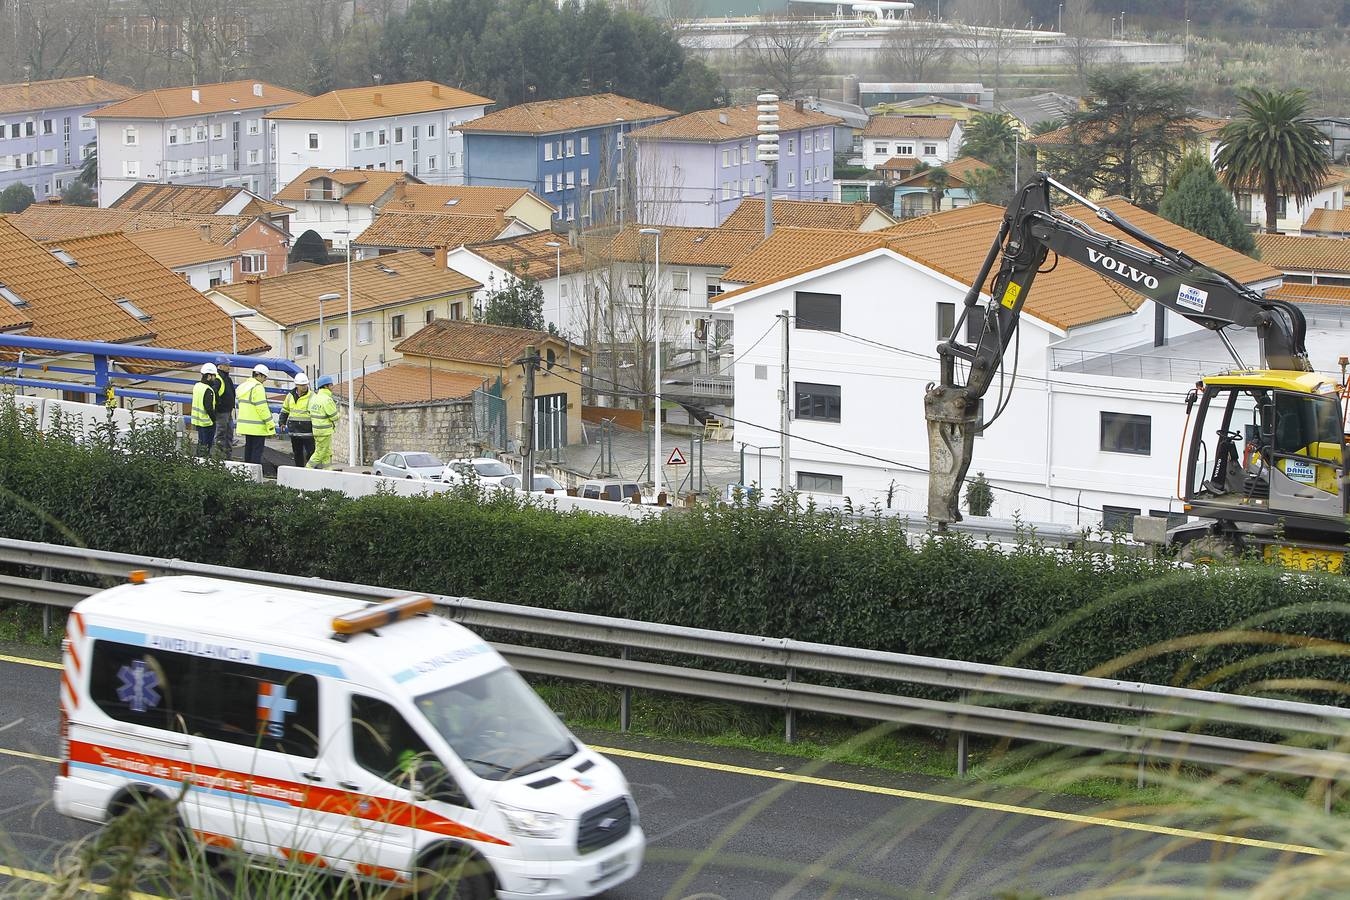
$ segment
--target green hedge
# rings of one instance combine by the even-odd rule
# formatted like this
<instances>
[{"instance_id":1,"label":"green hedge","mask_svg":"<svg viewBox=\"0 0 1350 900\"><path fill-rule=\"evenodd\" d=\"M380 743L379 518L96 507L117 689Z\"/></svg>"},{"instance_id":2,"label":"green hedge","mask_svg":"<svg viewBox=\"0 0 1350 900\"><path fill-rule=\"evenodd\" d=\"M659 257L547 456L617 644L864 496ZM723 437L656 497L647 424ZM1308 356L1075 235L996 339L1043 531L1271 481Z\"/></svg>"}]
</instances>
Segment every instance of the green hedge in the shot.
<instances>
[{"instance_id":1,"label":"green hedge","mask_svg":"<svg viewBox=\"0 0 1350 900\"><path fill-rule=\"evenodd\" d=\"M1063 672L1117 671L1122 677L1238 690L1261 679L1308 678L1350 684L1345 648L1350 583L1338 576L1293 574L1262 566L1181 570L1125 552L1064 551L1028 543L1009 554L981 547L966 538L914 539L884 520L852 525L825 511L714 506L641 522L601 515L552 513L503 496L476 503L463 492L440 498L346 497L249 483L216 465L191 463L162 433L140 432L130 454L37 434L0 403L0 535L663 622L976 661L1004 662ZM1187 644L1195 636L1246 629L1254 635L1210 648ZM1138 651L1144 657L1116 670L1110 662ZM1168 642L1181 642L1165 653L1146 650ZM1341 703L1338 693L1316 698Z\"/></svg>"}]
</instances>

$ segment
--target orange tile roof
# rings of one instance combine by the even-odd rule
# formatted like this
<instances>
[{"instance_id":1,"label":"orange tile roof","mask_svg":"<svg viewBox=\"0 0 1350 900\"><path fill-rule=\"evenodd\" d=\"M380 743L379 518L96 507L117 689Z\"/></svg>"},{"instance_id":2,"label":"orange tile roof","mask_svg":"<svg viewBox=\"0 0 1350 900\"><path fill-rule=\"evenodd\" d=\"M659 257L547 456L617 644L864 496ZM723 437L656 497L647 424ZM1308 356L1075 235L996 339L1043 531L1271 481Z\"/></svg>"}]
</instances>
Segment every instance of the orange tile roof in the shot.
<instances>
[{"instance_id":1,"label":"orange tile roof","mask_svg":"<svg viewBox=\"0 0 1350 900\"><path fill-rule=\"evenodd\" d=\"M440 298L469 292L481 287L479 283L456 271L438 266L430 256L412 250L354 262L351 266L352 311L366 311L397 304ZM219 286L215 290L246 306L255 307L266 317L288 327L315 321L319 318L319 296L332 292L346 295L346 264L332 264L265 278L257 282L258 296L252 297L253 286L248 281ZM345 313L345 302L339 302L329 309L340 305Z\"/></svg>"},{"instance_id":2,"label":"orange tile roof","mask_svg":"<svg viewBox=\"0 0 1350 900\"><path fill-rule=\"evenodd\" d=\"M1263 296L1301 304L1350 306L1350 286L1332 285L1316 285L1285 282L1281 286L1265 291Z\"/></svg>"},{"instance_id":3,"label":"orange tile roof","mask_svg":"<svg viewBox=\"0 0 1350 900\"><path fill-rule=\"evenodd\" d=\"M523 188L476 186L431 185L406 182L400 188L396 185L394 195L380 208L384 211L408 211L422 213L495 216L497 206L507 210L523 199L530 198L545 207L554 208L552 204Z\"/></svg>"},{"instance_id":4,"label":"orange tile roof","mask_svg":"<svg viewBox=\"0 0 1350 900\"><path fill-rule=\"evenodd\" d=\"M1350 209L1332 210L1319 208L1312 211L1307 222L1303 225L1301 231L1305 233L1312 232L1321 232L1332 233L1341 235L1350 234Z\"/></svg>"},{"instance_id":5,"label":"orange tile roof","mask_svg":"<svg viewBox=\"0 0 1350 900\"><path fill-rule=\"evenodd\" d=\"M887 171L892 170L911 171L920 164L921 160L915 157L901 156L896 156L890 158L876 167L878 170Z\"/></svg>"},{"instance_id":6,"label":"orange tile roof","mask_svg":"<svg viewBox=\"0 0 1350 900\"><path fill-rule=\"evenodd\" d=\"M862 138L892 138L941 139L950 138L959 121L954 118L914 116L900 116L885 115L872 117L862 133Z\"/></svg>"},{"instance_id":7,"label":"orange tile roof","mask_svg":"<svg viewBox=\"0 0 1350 900\"><path fill-rule=\"evenodd\" d=\"M133 232L178 227L190 224L196 226L207 225L212 243L227 244L257 220L255 216L230 216L93 208L40 204L33 204L22 213L11 217L11 222L26 234L37 240L48 240L91 235L115 231Z\"/></svg>"},{"instance_id":8,"label":"orange tile roof","mask_svg":"<svg viewBox=\"0 0 1350 900\"><path fill-rule=\"evenodd\" d=\"M100 118L169 119L227 111L260 109L295 103L309 98L308 94L249 79L229 82L191 86L163 88L142 93L94 112L91 116ZM198 101L193 100L194 91L198 96ZM261 95L255 94L255 88Z\"/></svg>"},{"instance_id":9,"label":"orange tile roof","mask_svg":"<svg viewBox=\"0 0 1350 900\"><path fill-rule=\"evenodd\" d=\"M134 89L90 75L75 77L0 85L0 114L93 105L122 100L133 96L137 93Z\"/></svg>"},{"instance_id":10,"label":"orange tile roof","mask_svg":"<svg viewBox=\"0 0 1350 900\"><path fill-rule=\"evenodd\" d=\"M761 205L759 230L730 228L726 224L716 228L661 226L661 264L715 267L729 267L735 265L764 240ZM601 252L610 259L634 262L654 259L655 237L640 235L640 225L630 225L615 235L606 251Z\"/></svg>"},{"instance_id":11,"label":"orange tile roof","mask_svg":"<svg viewBox=\"0 0 1350 900\"><path fill-rule=\"evenodd\" d=\"M754 104L698 111L637 129L629 133L630 139L716 142L754 137L758 134L758 111ZM792 104L780 104L779 115L780 131L787 132L805 128L839 124L843 121L837 117L811 111L798 112Z\"/></svg>"},{"instance_id":12,"label":"orange tile roof","mask_svg":"<svg viewBox=\"0 0 1350 900\"><path fill-rule=\"evenodd\" d=\"M1330 237L1281 235L1277 234L1258 233L1254 236L1261 260L1282 271L1316 271L1350 273L1350 240Z\"/></svg>"},{"instance_id":13,"label":"orange tile roof","mask_svg":"<svg viewBox=\"0 0 1350 900\"><path fill-rule=\"evenodd\" d=\"M677 116L675 111L612 93L599 94L526 103L493 112L457 127L464 132L524 134L546 134L613 124L617 122L631 122Z\"/></svg>"},{"instance_id":14,"label":"orange tile roof","mask_svg":"<svg viewBox=\"0 0 1350 900\"><path fill-rule=\"evenodd\" d=\"M130 236L118 232L61 241L60 248L75 259L78 272L112 298L128 300L151 318L142 326L154 331L153 346L208 352L227 352L233 347L230 318L210 300L135 244ZM269 346L246 329L239 329L240 353L251 354L265 352Z\"/></svg>"},{"instance_id":15,"label":"orange tile roof","mask_svg":"<svg viewBox=\"0 0 1350 900\"><path fill-rule=\"evenodd\" d=\"M973 173L992 169L989 165L972 157L961 157L939 166L949 175L949 186L953 187L967 185L970 177ZM929 169L921 172L917 172L899 181L897 185L912 185L927 184Z\"/></svg>"},{"instance_id":16,"label":"orange tile roof","mask_svg":"<svg viewBox=\"0 0 1350 900\"><path fill-rule=\"evenodd\" d=\"M567 345L564 339L544 331L437 318L394 347L396 351L407 355L491 365L509 364L520 356L528 345L541 346L547 342ZM580 353L582 348L572 347Z\"/></svg>"},{"instance_id":17,"label":"orange tile roof","mask_svg":"<svg viewBox=\"0 0 1350 900\"><path fill-rule=\"evenodd\" d=\"M77 270L57 259L49 250L26 236L13 225L10 218L0 221L0 282L29 304L15 311L32 322L27 334L42 337L118 342L142 341L153 337L154 329L117 306L113 299Z\"/></svg>"},{"instance_id":18,"label":"orange tile roof","mask_svg":"<svg viewBox=\"0 0 1350 900\"><path fill-rule=\"evenodd\" d=\"M846 203L804 200L788 200L775 198L772 205L774 226L789 226L807 228L846 229L857 230L875 213L885 213L878 205L863 201ZM725 229L758 230L762 236L764 221L764 199L749 198L743 200L720 226Z\"/></svg>"},{"instance_id":19,"label":"orange tile roof","mask_svg":"<svg viewBox=\"0 0 1350 900\"><path fill-rule=\"evenodd\" d=\"M504 222L495 216L473 216L400 212L381 212L374 220L353 242L358 247L425 249L429 250L444 246L453 249L466 245L490 241L498 237L510 221Z\"/></svg>"},{"instance_id":20,"label":"orange tile roof","mask_svg":"<svg viewBox=\"0 0 1350 900\"><path fill-rule=\"evenodd\" d=\"M493 104L493 100L456 88L430 81L415 81L403 83L348 88L331 91L268 114L266 118L286 120L353 121Z\"/></svg>"},{"instance_id":21,"label":"orange tile roof","mask_svg":"<svg viewBox=\"0 0 1350 900\"><path fill-rule=\"evenodd\" d=\"M555 273L560 270L562 274L570 274L582 270L586 263L585 255L581 249L569 243L566 237L543 231L525 235L477 244L468 247L474 254L518 276L541 280L555 277ZM557 248L548 246L551 241L559 244Z\"/></svg>"},{"instance_id":22,"label":"orange tile roof","mask_svg":"<svg viewBox=\"0 0 1350 900\"><path fill-rule=\"evenodd\" d=\"M816 268L836 259L846 257L887 245L886 231L860 232L853 229L824 229L785 227L775 229L773 234L723 274L723 281L744 284L756 284L778 279L805 269Z\"/></svg>"},{"instance_id":23,"label":"orange tile roof","mask_svg":"<svg viewBox=\"0 0 1350 900\"><path fill-rule=\"evenodd\" d=\"M462 399L483 387L485 380L481 375L453 372L433 367L399 363L354 379L354 396L357 405L362 407ZM336 382L333 393L345 398L347 390L347 382Z\"/></svg>"},{"instance_id":24,"label":"orange tile roof","mask_svg":"<svg viewBox=\"0 0 1350 900\"><path fill-rule=\"evenodd\" d=\"M172 269L238 258L241 254L240 250L212 242L202 240L197 226L188 225L172 228L151 230L127 233L131 242L162 265Z\"/></svg>"},{"instance_id":25,"label":"orange tile roof","mask_svg":"<svg viewBox=\"0 0 1350 900\"><path fill-rule=\"evenodd\" d=\"M816 243L799 238L778 248L776 273L769 264L753 274L764 276L748 286L718 297L717 302L734 298L761 285L788 278L883 246L965 284L970 284L996 236L1003 209L987 204L978 205L906 221L882 231L853 235L859 239L851 250L837 243L827 248L823 236ZM1032 296L1025 301L1028 314L1064 330L1128 314L1144 302L1144 297L1080 265L1063 264L1038 277ZM1279 273L1258 261L1209 240L1117 198L1109 198L1101 204L1156 237L1247 284L1279 278ZM1087 208L1071 204L1060 211L1085 223L1096 221ZM763 261L774 261L772 245L779 231L760 247ZM1112 236L1139 247L1134 239L1113 232Z\"/></svg>"},{"instance_id":26,"label":"orange tile roof","mask_svg":"<svg viewBox=\"0 0 1350 900\"><path fill-rule=\"evenodd\" d=\"M313 181L327 179L350 189L341 197L334 201L346 205L372 205L382 199L398 184L412 185L421 183L413 175L403 172L354 169L331 169L311 166L276 193L273 199L290 202L307 201L306 192Z\"/></svg>"},{"instance_id":27,"label":"orange tile roof","mask_svg":"<svg viewBox=\"0 0 1350 900\"><path fill-rule=\"evenodd\" d=\"M246 189L238 187L216 187L204 185L189 185L150 183L141 182L135 185L107 208L146 211L159 211L198 214L216 214ZM254 196L244 208L256 214L294 214L294 209Z\"/></svg>"}]
</instances>

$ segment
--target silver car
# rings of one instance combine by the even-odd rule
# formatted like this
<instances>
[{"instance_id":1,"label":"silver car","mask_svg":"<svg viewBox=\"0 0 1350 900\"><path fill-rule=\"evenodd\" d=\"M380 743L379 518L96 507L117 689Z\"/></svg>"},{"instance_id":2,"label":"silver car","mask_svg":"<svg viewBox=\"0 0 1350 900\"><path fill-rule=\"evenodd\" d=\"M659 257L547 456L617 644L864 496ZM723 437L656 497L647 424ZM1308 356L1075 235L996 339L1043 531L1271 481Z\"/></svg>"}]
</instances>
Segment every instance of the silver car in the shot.
<instances>
[{"instance_id":1,"label":"silver car","mask_svg":"<svg viewBox=\"0 0 1350 900\"><path fill-rule=\"evenodd\" d=\"M508 465L497 459L484 457L453 460L445 465L442 475L442 480L447 483L456 484L474 480L482 486L501 486L518 489L521 487L521 479Z\"/></svg>"},{"instance_id":2,"label":"silver car","mask_svg":"<svg viewBox=\"0 0 1350 900\"><path fill-rule=\"evenodd\" d=\"M439 481L446 464L434 454L423 452L390 452L381 457L372 464L372 474L398 478Z\"/></svg>"}]
</instances>

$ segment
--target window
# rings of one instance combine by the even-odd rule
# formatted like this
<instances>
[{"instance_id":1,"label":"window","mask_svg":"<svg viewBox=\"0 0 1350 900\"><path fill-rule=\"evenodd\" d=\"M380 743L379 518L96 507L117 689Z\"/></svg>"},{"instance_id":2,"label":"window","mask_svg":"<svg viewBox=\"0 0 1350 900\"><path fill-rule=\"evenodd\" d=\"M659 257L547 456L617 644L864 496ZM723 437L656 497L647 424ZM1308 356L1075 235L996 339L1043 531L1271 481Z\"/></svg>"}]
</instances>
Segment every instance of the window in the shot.
<instances>
[{"instance_id":1,"label":"window","mask_svg":"<svg viewBox=\"0 0 1350 900\"><path fill-rule=\"evenodd\" d=\"M544 190L546 193L554 191L554 176L551 174L546 174L544 180Z\"/></svg>"},{"instance_id":2,"label":"window","mask_svg":"<svg viewBox=\"0 0 1350 900\"><path fill-rule=\"evenodd\" d=\"M554 153L556 159L563 159L563 140L558 140L554 142Z\"/></svg>"},{"instance_id":3,"label":"window","mask_svg":"<svg viewBox=\"0 0 1350 900\"><path fill-rule=\"evenodd\" d=\"M195 131L195 142L205 142L207 138L206 126L203 123L195 126L194 133Z\"/></svg>"},{"instance_id":4,"label":"window","mask_svg":"<svg viewBox=\"0 0 1350 900\"><path fill-rule=\"evenodd\" d=\"M1151 455L1151 416L1103 411L1100 415L1100 447L1102 451L1146 455Z\"/></svg>"},{"instance_id":5,"label":"window","mask_svg":"<svg viewBox=\"0 0 1350 900\"><path fill-rule=\"evenodd\" d=\"M938 149L936 144L923 144L923 153L927 156L933 156L937 155Z\"/></svg>"},{"instance_id":6,"label":"window","mask_svg":"<svg viewBox=\"0 0 1350 900\"><path fill-rule=\"evenodd\" d=\"M573 139L567 139L565 142L565 151L566 157L571 158L575 156L575 148Z\"/></svg>"},{"instance_id":7,"label":"window","mask_svg":"<svg viewBox=\"0 0 1350 900\"><path fill-rule=\"evenodd\" d=\"M427 124L427 138L436 138L436 124Z\"/></svg>"},{"instance_id":8,"label":"window","mask_svg":"<svg viewBox=\"0 0 1350 900\"><path fill-rule=\"evenodd\" d=\"M260 251L247 251L241 255L241 271L245 274L256 274L265 273L267 269L267 258L265 253Z\"/></svg>"},{"instance_id":9,"label":"window","mask_svg":"<svg viewBox=\"0 0 1350 900\"><path fill-rule=\"evenodd\" d=\"M427 157L427 165L428 171L437 171L438 158L433 154L432 156Z\"/></svg>"},{"instance_id":10,"label":"window","mask_svg":"<svg viewBox=\"0 0 1350 900\"><path fill-rule=\"evenodd\" d=\"M404 335L405 321L405 316L402 314L391 316L391 336L398 339Z\"/></svg>"},{"instance_id":11,"label":"window","mask_svg":"<svg viewBox=\"0 0 1350 900\"><path fill-rule=\"evenodd\" d=\"M574 221L575 217L575 208L573 203L567 203L565 207L565 219L568 221Z\"/></svg>"},{"instance_id":12,"label":"window","mask_svg":"<svg viewBox=\"0 0 1350 900\"><path fill-rule=\"evenodd\" d=\"M102 641L96 641L90 662L90 695L95 704L115 720L141 726L309 758L317 757L319 720L317 679L313 676L204 656Z\"/></svg>"},{"instance_id":13,"label":"window","mask_svg":"<svg viewBox=\"0 0 1350 900\"><path fill-rule=\"evenodd\" d=\"M830 148L830 135L829 131L825 131L820 134L820 139L818 142L818 146L820 149L828 151Z\"/></svg>"},{"instance_id":14,"label":"window","mask_svg":"<svg viewBox=\"0 0 1350 900\"><path fill-rule=\"evenodd\" d=\"M796 139L793 137L789 137L786 142L788 155L794 155L796 151Z\"/></svg>"},{"instance_id":15,"label":"window","mask_svg":"<svg viewBox=\"0 0 1350 900\"><path fill-rule=\"evenodd\" d=\"M224 271L221 269L211 269L208 274L209 286L212 287L217 287L224 283Z\"/></svg>"},{"instance_id":16,"label":"window","mask_svg":"<svg viewBox=\"0 0 1350 900\"><path fill-rule=\"evenodd\" d=\"M429 308L424 311L424 323L429 324L436 318L436 312L434 308Z\"/></svg>"},{"instance_id":17,"label":"window","mask_svg":"<svg viewBox=\"0 0 1350 900\"><path fill-rule=\"evenodd\" d=\"M340 339L340 328L336 326L328 328L328 336L327 340L332 341L336 341Z\"/></svg>"},{"instance_id":18,"label":"window","mask_svg":"<svg viewBox=\"0 0 1350 900\"><path fill-rule=\"evenodd\" d=\"M147 322L151 320L151 316L138 307L130 299L122 298L115 301L117 306L141 322Z\"/></svg>"},{"instance_id":19,"label":"window","mask_svg":"<svg viewBox=\"0 0 1350 900\"><path fill-rule=\"evenodd\" d=\"M247 163L250 165L256 165L260 163L260 150L252 149L247 152Z\"/></svg>"},{"instance_id":20,"label":"window","mask_svg":"<svg viewBox=\"0 0 1350 900\"><path fill-rule=\"evenodd\" d=\"M125 146L138 146L138 129L133 126L129 126L123 129L123 142Z\"/></svg>"},{"instance_id":21,"label":"window","mask_svg":"<svg viewBox=\"0 0 1350 900\"><path fill-rule=\"evenodd\" d=\"M17 138L21 137L21 123L13 123L10 128L10 134L11 138Z\"/></svg>"},{"instance_id":22,"label":"window","mask_svg":"<svg viewBox=\"0 0 1350 900\"><path fill-rule=\"evenodd\" d=\"M710 300L724 292L721 282L717 279L709 278L706 283L706 297Z\"/></svg>"},{"instance_id":23,"label":"window","mask_svg":"<svg viewBox=\"0 0 1350 900\"><path fill-rule=\"evenodd\" d=\"M30 137L35 136L36 132L35 123L32 119L25 121L25 135Z\"/></svg>"},{"instance_id":24,"label":"window","mask_svg":"<svg viewBox=\"0 0 1350 900\"><path fill-rule=\"evenodd\" d=\"M841 422L841 395L839 386L804 382L797 382L795 386L796 402L796 419L810 421Z\"/></svg>"},{"instance_id":25,"label":"window","mask_svg":"<svg viewBox=\"0 0 1350 900\"><path fill-rule=\"evenodd\" d=\"M677 292L682 291L687 292L689 285L689 273L685 271L677 271L672 273L671 279L673 291Z\"/></svg>"},{"instance_id":26,"label":"window","mask_svg":"<svg viewBox=\"0 0 1350 900\"><path fill-rule=\"evenodd\" d=\"M912 144L898 144L895 152L897 156L914 157L914 148Z\"/></svg>"},{"instance_id":27,"label":"window","mask_svg":"<svg viewBox=\"0 0 1350 900\"><path fill-rule=\"evenodd\" d=\"M385 146L387 142L387 129L383 128L379 128L377 136L377 146Z\"/></svg>"},{"instance_id":28,"label":"window","mask_svg":"<svg viewBox=\"0 0 1350 900\"><path fill-rule=\"evenodd\" d=\"M724 148L721 153L722 164L722 168L728 168L730 165L730 149Z\"/></svg>"},{"instance_id":29,"label":"window","mask_svg":"<svg viewBox=\"0 0 1350 900\"><path fill-rule=\"evenodd\" d=\"M250 135L256 135L260 133L261 127L261 119L249 119L247 122L247 133Z\"/></svg>"},{"instance_id":30,"label":"window","mask_svg":"<svg viewBox=\"0 0 1350 900\"><path fill-rule=\"evenodd\" d=\"M124 160L123 164L124 176L130 178L138 178L140 173L139 170L139 161L135 160Z\"/></svg>"},{"instance_id":31,"label":"window","mask_svg":"<svg viewBox=\"0 0 1350 900\"><path fill-rule=\"evenodd\" d=\"M0 140L5 140L8 134L5 123L2 121L0 121Z\"/></svg>"},{"instance_id":32,"label":"window","mask_svg":"<svg viewBox=\"0 0 1350 900\"><path fill-rule=\"evenodd\" d=\"M352 133L352 149L357 150L361 149L361 133L357 131Z\"/></svg>"},{"instance_id":33,"label":"window","mask_svg":"<svg viewBox=\"0 0 1350 900\"><path fill-rule=\"evenodd\" d=\"M216 122L212 124L212 138L216 140L222 139L224 135L223 123Z\"/></svg>"},{"instance_id":34,"label":"window","mask_svg":"<svg viewBox=\"0 0 1350 900\"><path fill-rule=\"evenodd\" d=\"M354 694L351 699L352 746L353 756L358 765L385 781L410 788L418 773L419 764L424 760L434 762L434 757L422 739L395 708L381 700ZM419 786L425 791L435 791L435 786ZM467 805L460 794L460 799L448 801ZM449 775L442 772L440 776L448 779ZM450 799L448 794L438 799Z\"/></svg>"},{"instance_id":35,"label":"window","mask_svg":"<svg viewBox=\"0 0 1350 900\"><path fill-rule=\"evenodd\" d=\"M456 302L451 304L450 309L450 320L459 321L463 319L463 302Z\"/></svg>"},{"instance_id":36,"label":"window","mask_svg":"<svg viewBox=\"0 0 1350 900\"><path fill-rule=\"evenodd\" d=\"M795 173L789 169L786 174L786 187L795 187Z\"/></svg>"},{"instance_id":37,"label":"window","mask_svg":"<svg viewBox=\"0 0 1350 900\"><path fill-rule=\"evenodd\" d=\"M808 184L812 183L813 177L813 172L812 167L805 167L803 175L803 184Z\"/></svg>"},{"instance_id":38,"label":"window","mask_svg":"<svg viewBox=\"0 0 1350 900\"><path fill-rule=\"evenodd\" d=\"M569 189L575 188L575 172L566 172L566 187Z\"/></svg>"},{"instance_id":39,"label":"window","mask_svg":"<svg viewBox=\"0 0 1350 900\"><path fill-rule=\"evenodd\" d=\"M387 163L381 161L378 165L378 170L383 171L387 171Z\"/></svg>"},{"instance_id":40,"label":"window","mask_svg":"<svg viewBox=\"0 0 1350 900\"><path fill-rule=\"evenodd\" d=\"M742 144L740 150L740 162L747 165L750 161L750 148L749 144Z\"/></svg>"},{"instance_id":41,"label":"window","mask_svg":"<svg viewBox=\"0 0 1350 900\"><path fill-rule=\"evenodd\" d=\"M724 181L722 184L722 200L731 200L731 181Z\"/></svg>"},{"instance_id":42,"label":"window","mask_svg":"<svg viewBox=\"0 0 1350 900\"><path fill-rule=\"evenodd\" d=\"M543 152L545 161L553 161L553 144L551 140L544 143Z\"/></svg>"},{"instance_id":43,"label":"window","mask_svg":"<svg viewBox=\"0 0 1350 900\"><path fill-rule=\"evenodd\" d=\"M320 137L318 133L314 132L309 132L307 139L307 145L309 150L320 150Z\"/></svg>"},{"instance_id":44,"label":"window","mask_svg":"<svg viewBox=\"0 0 1350 900\"><path fill-rule=\"evenodd\" d=\"M395 170L400 171L405 171L405 162L401 159L395 160L393 165Z\"/></svg>"},{"instance_id":45,"label":"window","mask_svg":"<svg viewBox=\"0 0 1350 900\"><path fill-rule=\"evenodd\" d=\"M310 337L308 333L302 333L294 336L293 351L293 356L298 358L309 356Z\"/></svg>"},{"instance_id":46,"label":"window","mask_svg":"<svg viewBox=\"0 0 1350 900\"><path fill-rule=\"evenodd\" d=\"M95 126L94 120L88 117L82 116L79 119L79 130L92 130Z\"/></svg>"},{"instance_id":47,"label":"window","mask_svg":"<svg viewBox=\"0 0 1350 900\"><path fill-rule=\"evenodd\" d=\"M56 162L56 150L54 149L45 149L40 152L40 164L45 165L54 165Z\"/></svg>"},{"instance_id":48,"label":"window","mask_svg":"<svg viewBox=\"0 0 1350 900\"><path fill-rule=\"evenodd\" d=\"M4 299L14 307L20 309L28 307L29 303L12 289L8 287L4 284L0 282L0 298Z\"/></svg>"},{"instance_id":49,"label":"window","mask_svg":"<svg viewBox=\"0 0 1350 900\"><path fill-rule=\"evenodd\" d=\"M806 492L836 494L843 494L843 477L838 475L804 472L798 471L797 476L797 489Z\"/></svg>"},{"instance_id":50,"label":"window","mask_svg":"<svg viewBox=\"0 0 1350 900\"><path fill-rule=\"evenodd\" d=\"M760 175L756 175L754 178L754 187L753 189L755 194L759 194L763 192L764 176Z\"/></svg>"},{"instance_id":51,"label":"window","mask_svg":"<svg viewBox=\"0 0 1350 900\"><path fill-rule=\"evenodd\" d=\"M1276 214L1277 218L1283 218L1287 216L1288 197L1284 195L1280 195L1277 199L1276 208Z\"/></svg>"},{"instance_id":52,"label":"window","mask_svg":"<svg viewBox=\"0 0 1350 900\"><path fill-rule=\"evenodd\" d=\"M803 330L817 330L835 332L841 331L841 295L798 291L795 295L795 328Z\"/></svg>"},{"instance_id":53,"label":"window","mask_svg":"<svg viewBox=\"0 0 1350 900\"><path fill-rule=\"evenodd\" d=\"M167 132L167 141L168 145L177 145L179 134L176 127L170 127Z\"/></svg>"},{"instance_id":54,"label":"window","mask_svg":"<svg viewBox=\"0 0 1350 900\"><path fill-rule=\"evenodd\" d=\"M589 169L582 169L580 172L580 184L583 186L589 186L590 182L590 178Z\"/></svg>"},{"instance_id":55,"label":"window","mask_svg":"<svg viewBox=\"0 0 1350 900\"><path fill-rule=\"evenodd\" d=\"M1140 509L1104 505L1102 509L1103 515L1102 528L1107 531L1118 532L1132 532L1134 519L1139 513Z\"/></svg>"},{"instance_id":56,"label":"window","mask_svg":"<svg viewBox=\"0 0 1350 900\"><path fill-rule=\"evenodd\" d=\"M589 136L582 136L580 139L580 152L582 156L589 155Z\"/></svg>"},{"instance_id":57,"label":"window","mask_svg":"<svg viewBox=\"0 0 1350 900\"><path fill-rule=\"evenodd\" d=\"M364 146L369 147L375 146L375 131L365 131Z\"/></svg>"},{"instance_id":58,"label":"window","mask_svg":"<svg viewBox=\"0 0 1350 900\"><path fill-rule=\"evenodd\" d=\"M357 343L361 345L366 345L373 342L373 320L362 320L357 322Z\"/></svg>"},{"instance_id":59,"label":"window","mask_svg":"<svg viewBox=\"0 0 1350 900\"><path fill-rule=\"evenodd\" d=\"M404 142L404 129L400 126L396 126L394 129L394 144L400 144Z\"/></svg>"},{"instance_id":60,"label":"window","mask_svg":"<svg viewBox=\"0 0 1350 900\"><path fill-rule=\"evenodd\" d=\"M951 336L955 326L956 304L948 302L938 302L936 306L936 336L938 340L944 340Z\"/></svg>"}]
</instances>

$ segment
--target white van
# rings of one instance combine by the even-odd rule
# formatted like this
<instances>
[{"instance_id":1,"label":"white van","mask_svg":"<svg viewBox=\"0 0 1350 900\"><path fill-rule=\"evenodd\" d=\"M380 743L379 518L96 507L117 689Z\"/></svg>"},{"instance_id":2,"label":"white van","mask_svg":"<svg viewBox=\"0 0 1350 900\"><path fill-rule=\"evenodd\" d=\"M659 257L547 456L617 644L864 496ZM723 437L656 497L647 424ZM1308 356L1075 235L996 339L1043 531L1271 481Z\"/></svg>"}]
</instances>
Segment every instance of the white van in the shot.
<instances>
[{"instance_id":1,"label":"white van","mask_svg":"<svg viewBox=\"0 0 1350 900\"><path fill-rule=\"evenodd\" d=\"M582 745L499 654L470 631L430 612L432 600L417 596L380 604L199 577L146 578L134 572L132 581L81 601L68 619L61 692L62 756L54 803L63 815L103 823L148 794L173 799L188 784L179 812L183 828L205 846L285 859L378 883L401 886L468 860L487 872L459 885L458 897L546 898L591 896L633 877L641 866L645 842L625 778L613 763Z\"/></svg>"}]
</instances>

